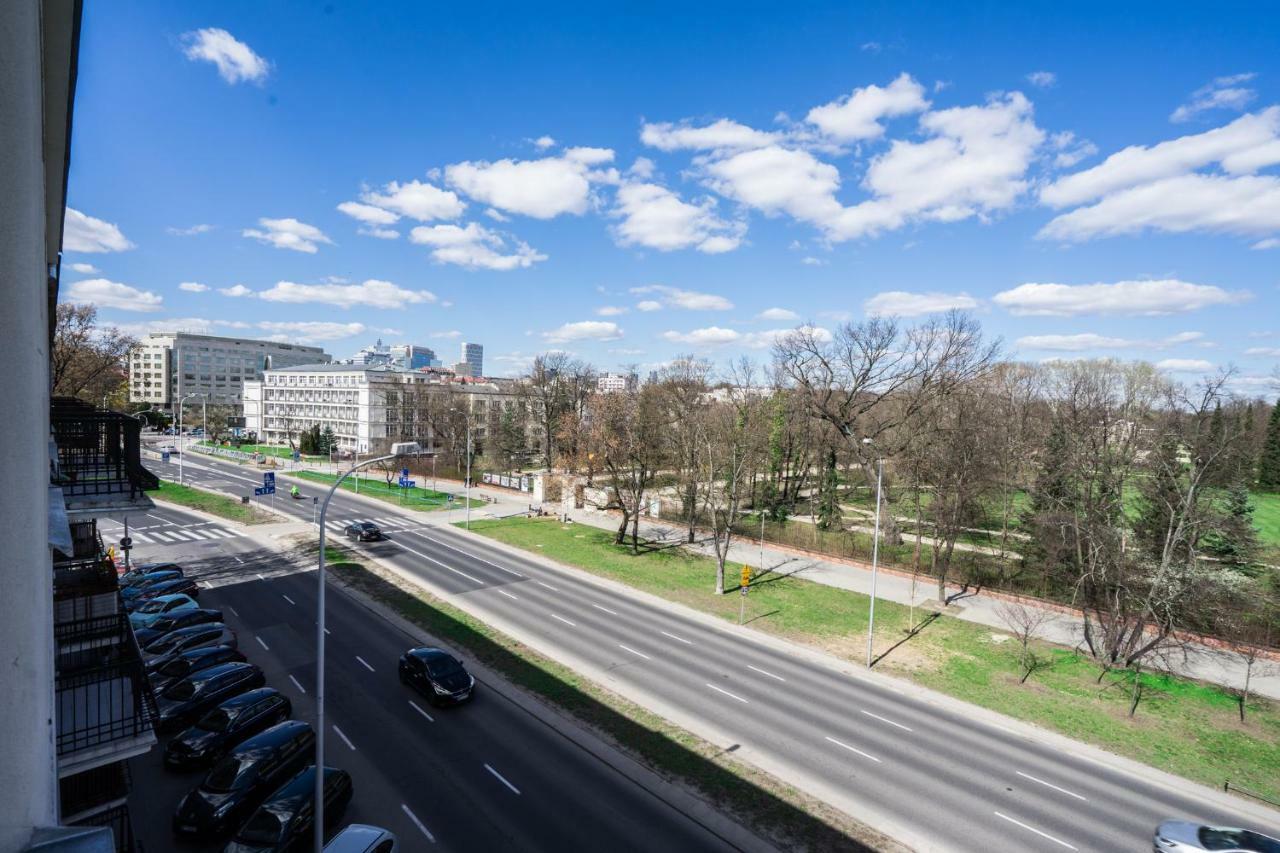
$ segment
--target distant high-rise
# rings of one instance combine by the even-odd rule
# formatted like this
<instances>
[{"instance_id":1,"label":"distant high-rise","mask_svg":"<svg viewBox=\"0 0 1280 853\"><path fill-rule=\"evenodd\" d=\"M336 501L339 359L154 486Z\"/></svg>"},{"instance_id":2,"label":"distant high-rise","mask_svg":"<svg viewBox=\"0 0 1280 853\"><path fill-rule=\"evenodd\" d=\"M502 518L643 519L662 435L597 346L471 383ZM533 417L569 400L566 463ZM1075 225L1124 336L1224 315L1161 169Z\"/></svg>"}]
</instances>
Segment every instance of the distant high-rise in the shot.
<instances>
[{"instance_id":1,"label":"distant high-rise","mask_svg":"<svg viewBox=\"0 0 1280 853\"><path fill-rule=\"evenodd\" d=\"M390 362L409 369L419 369L432 366L436 359L434 351L427 347L410 344L401 344L390 347Z\"/></svg>"},{"instance_id":2,"label":"distant high-rise","mask_svg":"<svg viewBox=\"0 0 1280 853\"><path fill-rule=\"evenodd\" d=\"M463 342L461 346L461 361L468 366L468 375L474 378L484 377L483 366L483 346L479 344Z\"/></svg>"}]
</instances>

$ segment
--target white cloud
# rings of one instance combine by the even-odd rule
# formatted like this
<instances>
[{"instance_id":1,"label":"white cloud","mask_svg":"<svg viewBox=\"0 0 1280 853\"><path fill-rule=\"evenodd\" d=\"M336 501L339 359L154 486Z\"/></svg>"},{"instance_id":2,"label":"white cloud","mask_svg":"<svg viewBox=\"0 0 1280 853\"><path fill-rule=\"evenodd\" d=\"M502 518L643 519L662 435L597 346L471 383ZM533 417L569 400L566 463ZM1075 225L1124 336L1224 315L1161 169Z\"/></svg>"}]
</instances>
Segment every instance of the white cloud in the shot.
<instances>
[{"instance_id":1,"label":"white cloud","mask_svg":"<svg viewBox=\"0 0 1280 853\"><path fill-rule=\"evenodd\" d=\"M510 218L494 208L487 208L484 212L485 215L495 221L502 223L510 222Z\"/></svg>"},{"instance_id":2,"label":"white cloud","mask_svg":"<svg viewBox=\"0 0 1280 853\"><path fill-rule=\"evenodd\" d=\"M120 310L142 312L154 312L161 309L163 301L161 296L153 292L143 291L128 285L100 278L80 281L73 283L66 294L65 302L90 303L100 308L112 308Z\"/></svg>"},{"instance_id":3,"label":"white cloud","mask_svg":"<svg viewBox=\"0 0 1280 853\"><path fill-rule=\"evenodd\" d=\"M823 266L827 265L828 261L812 256L805 256L800 261L803 265L812 266Z\"/></svg>"},{"instance_id":4,"label":"white cloud","mask_svg":"<svg viewBox=\"0 0 1280 853\"><path fill-rule=\"evenodd\" d=\"M63 247L65 251L92 253L118 252L134 248L134 244L125 237L118 226L85 214L73 208L67 207L64 220Z\"/></svg>"},{"instance_id":5,"label":"white cloud","mask_svg":"<svg viewBox=\"0 0 1280 853\"><path fill-rule=\"evenodd\" d=\"M1076 285L1049 283L1026 283L995 295L992 301L1016 315L1063 316L1077 316L1089 314L1154 316L1189 312L1212 306L1236 304L1251 297L1246 291L1229 292L1216 286L1195 284L1172 279Z\"/></svg>"},{"instance_id":6,"label":"white cloud","mask_svg":"<svg viewBox=\"0 0 1280 853\"><path fill-rule=\"evenodd\" d=\"M185 33L181 37L186 57L194 61L206 61L214 64L223 80L231 84L243 81L258 83L264 81L270 70L270 63L257 54L246 44L238 40L227 31L219 28L206 28Z\"/></svg>"},{"instance_id":7,"label":"white cloud","mask_svg":"<svg viewBox=\"0 0 1280 853\"><path fill-rule=\"evenodd\" d=\"M1076 165L1081 161L1096 154L1098 149L1091 141L1078 139L1072 131L1063 131L1051 135L1049 142L1056 153L1053 160L1053 164L1056 168L1063 169L1070 168Z\"/></svg>"},{"instance_id":8,"label":"white cloud","mask_svg":"<svg viewBox=\"0 0 1280 853\"><path fill-rule=\"evenodd\" d=\"M977 308L979 304L977 300L965 293L953 294L935 292L923 293L914 293L902 291L889 291L876 294L863 303L864 312L869 316L890 316L913 317L933 313L939 313L954 309L967 310Z\"/></svg>"},{"instance_id":9,"label":"white cloud","mask_svg":"<svg viewBox=\"0 0 1280 853\"><path fill-rule=\"evenodd\" d=\"M1106 336L1095 333L1056 334L1025 336L1017 339L1016 345L1030 349L1057 351L1084 351L1106 349L1140 349L1157 350L1190 343L1203 342L1204 335L1200 332L1183 332L1160 339L1134 339Z\"/></svg>"},{"instance_id":10,"label":"white cloud","mask_svg":"<svg viewBox=\"0 0 1280 853\"><path fill-rule=\"evenodd\" d=\"M1280 347L1252 347L1245 350L1245 355L1253 356L1280 357Z\"/></svg>"},{"instance_id":11,"label":"white cloud","mask_svg":"<svg viewBox=\"0 0 1280 853\"><path fill-rule=\"evenodd\" d=\"M455 219L462 215L466 206L455 193L418 180L413 180L405 183L393 181L383 186L382 191L366 190L361 193L361 200L365 203L358 208L358 214L345 206L355 204L349 201L338 206L341 211L372 225L387 225L397 220L384 217L378 219L374 213L362 209L370 206L383 209L386 213L402 215L419 221L448 220Z\"/></svg>"},{"instance_id":12,"label":"white cloud","mask_svg":"<svg viewBox=\"0 0 1280 853\"><path fill-rule=\"evenodd\" d=\"M743 336L735 330L712 326L687 332L665 331L661 337L670 342L691 345L700 347L711 346L720 346L738 341Z\"/></svg>"},{"instance_id":13,"label":"white cloud","mask_svg":"<svg viewBox=\"0 0 1280 853\"><path fill-rule=\"evenodd\" d=\"M302 343L336 340L363 334L367 331L367 327L360 322L345 323L318 321L288 321L284 322L270 321L263 321L256 324L258 328L278 334L287 335L290 339Z\"/></svg>"},{"instance_id":14,"label":"white cloud","mask_svg":"<svg viewBox=\"0 0 1280 853\"><path fill-rule=\"evenodd\" d=\"M534 140L533 143L539 150L545 150L554 146L556 143L555 139L547 135L543 135Z\"/></svg>"},{"instance_id":15,"label":"white cloud","mask_svg":"<svg viewBox=\"0 0 1280 853\"><path fill-rule=\"evenodd\" d=\"M796 312L783 308L777 307L773 307L763 311L757 315L757 319L784 322L798 320L799 318Z\"/></svg>"},{"instance_id":16,"label":"white cloud","mask_svg":"<svg viewBox=\"0 0 1280 853\"><path fill-rule=\"evenodd\" d=\"M628 313L629 309L624 306L603 306L596 309L595 312L598 316L618 316Z\"/></svg>"},{"instance_id":17,"label":"white cloud","mask_svg":"<svg viewBox=\"0 0 1280 853\"><path fill-rule=\"evenodd\" d=\"M367 225L388 225L396 223L401 218L399 214L391 210L369 204L351 201L347 201L337 205L337 210Z\"/></svg>"},{"instance_id":18,"label":"white cloud","mask_svg":"<svg viewBox=\"0 0 1280 853\"><path fill-rule=\"evenodd\" d=\"M1172 358L1159 361L1155 364L1156 369L1172 372L1184 372L1195 373L1211 371L1214 367L1213 363L1206 360L1196 359L1186 359Z\"/></svg>"},{"instance_id":19,"label":"white cloud","mask_svg":"<svg viewBox=\"0 0 1280 853\"><path fill-rule=\"evenodd\" d=\"M1057 84L1057 75L1053 72L1041 70L1029 73L1026 77L1027 81L1032 85L1038 88L1050 88Z\"/></svg>"},{"instance_id":20,"label":"white cloud","mask_svg":"<svg viewBox=\"0 0 1280 853\"><path fill-rule=\"evenodd\" d=\"M68 265L72 271L83 274L95 274L100 273L100 270L92 264L84 263L72 263Z\"/></svg>"},{"instance_id":21,"label":"white cloud","mask_svg":"<svg viewBox=\"0 0 1280 853\"><path fill-rule=\"evenodd\" d=\"M357 229L357 233L364 236L368 236L380 239L398 239L401 233L394 229L390 229L373 226L369 227L361 227Z\"/></svg>"},{"instance_id":22,"label":"white cloud","mask_svg":"<svg viewBox=\"0 0 1280 853\"><path fill-rule=\"evenodd\" d=\"M665 252L693 247L704 253L715 254L737 249L741 241L740 232L715 214L716 201L708 197L695 204L685 202L674 192L655 183L625 183L617 190L617 205L612 215L623 219L613 229L618 244L624 246L639 245Z\"/></svg>"},{"instance_id":23,"label":"white cloud","mask_svg":"<svg viewBox=\"0 0 1280 853\"><path fill-rule=\"evenodd\" d=\"M637 157L626 173L630 176L642 180L647 180L651 178L656 170L656 166L653 161L645 157Z\"/></svg>"},{"instance_id":24,"label":"white cloud","mask_svg":"<svg viewBox=\"0 0 1280 853\"><path fill-rule=\"evenodd\" d=\"M197 224L186 228L167 227L166 232L175 236L193 236L209 232L216 227L210 224Z\"/></svg>"},{"instance_id":25,"label":"white cloud","mask_svg":"<svg viewBox=\"0 0 1280 853\"><path fill-rule=\"evenodd\" d=\"M466 161L446 166L445 179L448 185L478 201L503 211L548 220L565 213L582 214L588 209L591 181L596 176L589 167L611 161L614 155L612 150L595 148L570 148L562 156L522 161L507 159L494 162Z\"/></svg>"},{"instance_id":26,"label":"white cloud","mask_svg":"<svg viewBox=\"0 0 1280 853\"><path fill-rule=\"evenodd\" d=\"M227 288L219 288L218 292L226 296L236 298L249 296L253 296L253 291L242 284L236 284Z\"/></svg>"},{"instance_id":27,"label":"white cloud","mask_svg":"<svg viewBox=\"0 0 1280 853\"><path fill-rule=\"evenodd\" d=\"M181 282L179 285L179 289L186 292L197 293L205 292L209 290L208 286L204 284L196 282Z\"/></svg>"},{"instance_id":28,"label":"white cloud","mask_svg":"<svg viewBox=\"0 0 1280 853\"><path fill-rule=\"evenodd\" d=\"M1239 85L1253 79L1256 75L1252 72L1218 78L1192 93L1191 100L1186 104L1180 105L1170 116L1171 121L1177 123L1185 122L1206 111L1217 109L1243 110L1253 99L1256 93L1252 90Z\"/></svg>"},{"instance_id":29,"label":"white cloud","mask_svg":"<svg viewBox=\"0 0 1280 853\"><path fill-rule=\"evenodd\" d=\"M515 241L514 251L507 255L507 244L502 236L472 221L464 227L453 225L419 226L410 232L410 242L433 247L430 255L439 263L453 264L471 269L482 269L505 271L529 267L548 258L522 241Z\"/></svg>"},{"instance_id":30,"label":"white cloud","mask_svg":"<svg viewBox=\"0 0 1280 853\"><path fill-rule=\"evenodd\" d=\"M448 330L446 331L439 331L430 333L430 337L441 339L456 339L461 337L462 333L457 330Z\"/></svg>"},{"instance_id":31,"label":"white cloud","mask_svg":"<svg viewBox=\"0 0 1280 853\"><path fill-rule=\"evenodd\" d=\"M622 331L614 322L600 321L581 321L567 323L552 331L543 333L542 337L550 343L564 343L585 340L606 341L620 339L623 335Z\"/></svg>"},{"instance_id":32,"label":"white cloud","mask_svg":"<svg viewBox=\"0 0 1280 853\"><path fill-rule=\"evenodd\" d=\"M748 149L766 146L776 141L780 135L757 130L727 119L720 119L708 125L696 127L686 122L677 124L669 123L646 123L641 129L641 140L643 144L665 151L696 150Z\"/></svg>"},{"instance_id":33,"label":"white cloud","mask_svg":"<svg viewBox=\"0 0 1280 853\"><path fill-rule=\"evenodd\" d=\"M295 304L310 303L327 304L346 309L355 306L363 306L387 309L401 309L407 305L433 303L437 296L426 290L409 290L387 281L371 279L359 284L300 284L281 280L273 287L257 295L265 301Z\"/></svg>"},{"instance_id":34,"label":"white cloud","mask_svg":"<svg viewBox=\"0 0 1280 853\"><path fill-rule=\"evenodd\" d=\"M1251 245L1250 248L1254 250L1266 250L1280 247L1280 238L1266 238Z\"/></svg>"},{"instance_id":35,"label":"white cloud","mask_svg":"<svg viewBox=\"0 0 1280 853\"><path fill-rule=\"evenodd\" d=\"M805 119L834 140L846 142L879 138L885 132L881 119L921 112L929 108L923 87L908 74L902 73L886 87L871 85L856 89L849 95L810 110Z\"/></svg>"},{"instance_id":36,"label":"white cloud","mask_svg":"<svg viewBox=\"0 0 1280 853\"><path fill-rule=\"evenodd\" d=\"M648 285L646 286L629 288L631 294L658 294L661 301L660 306L690 310L731 310L734 304L724 297L713 294L684 290L662 285ZM639 310L645 311L656 309L638 306Z\"/></svg>"},{"instance_id":37,"label":"white cloud","mask_svg":"<svg viewBox=\"0 0 1280 853\"><path fill-rule=\"evenodd\" d=\"M258 223L265 230L247 229L242 232L243 236L252 238L281 249L286 249L311 254L317 253L319 243L332 244L331 240L318 228L293 218L272 219L268 218L259 218Z\"/></svg>"},{"instance_id":38,"label":"white cloud","mask_svg":"<svg viewBox=\"0 0 1280 853\"><path fill-rule=\"evenodd\" d=\"M785 213L796 219L824 227L838 220L844 209L834 196L840 185L839 173L835 167L819 160L807 151L771 145L720 158L701 161L708 186L719 194L754 208L769 216Z\"/></svg>"},{"instance_id":39,"label":"white cloud","mask_svg":"<svg viewBox=\"0 0 1280 853\"><path fill-rule=\"evenodd\" d=\"M809 332L818 342L829 342L833 339L831 333L826 328L806 325L796 327L775 329L751 333L742 336L740 343L750 349L766 349L772 347L779 339L800 331Z\"/></svg>"},{"instance_id":40,"label":"white cloud","mask_svg":"<svg viewBox=\"0 0 1280 853\"><path fill-rule=\"evenodd\" d=\"M636 309L642 312L652 312L662 310L662 303L654 300L643 300L636 304Z\"/></svg>"}]
</instances>

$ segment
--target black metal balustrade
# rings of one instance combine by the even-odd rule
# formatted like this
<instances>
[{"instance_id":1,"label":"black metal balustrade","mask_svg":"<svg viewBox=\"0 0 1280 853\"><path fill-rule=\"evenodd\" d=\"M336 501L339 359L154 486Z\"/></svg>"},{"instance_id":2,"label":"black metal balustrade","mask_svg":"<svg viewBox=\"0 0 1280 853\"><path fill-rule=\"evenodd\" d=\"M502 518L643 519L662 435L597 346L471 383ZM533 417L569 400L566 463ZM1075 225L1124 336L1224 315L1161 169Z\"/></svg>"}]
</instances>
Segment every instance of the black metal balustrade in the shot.
<instances>
[{"instance_id":1,"label":"black metal balustrade","mask_svg":"<svg viewBox=\"0 0 1280 853\"><path fill-rule=\"evenodd\" d=\"M54 625L57 650L56 702L58 726L57 747L60 758L82 750L105 746L113 742L140 737L152 731L157 713L156 702L126 614L118 613L112 615L71 621Z\"/></svg>"},{"instance_id":2,"label":"black metal balustrade","mask_svg":"<svg viewBox=\"0 0 1280 853\"><path fill-rule=\"evenodd\" d=\"M145 491L159 488L159 479L142 466L140 444L141 424L137 419L120 413L94 409L91 405L73 398L54 398L51 407L51 429L57 452L57 470L52 473L52 482L62 487L65 496L126 494L134 498Z\"/></svg>"},{"instance_id":3,"label":"black metal balustrade","mask_svg":"<svg viewBox=\"0 0 1280 853\"><path fill-rule=\"evenodd\" d=\"M127 761L118 761L96 767L59 780L59 802L63 822L75 822L80 815L126 798L132 785Z\"/></svg>"},{"instance_id":4,"label":"black metal balustrade","mask_svg":"<svg viewBox=\"0 0 1280 853\"><path fill-rule=\"evenodd\" d=\"M82 821L78 821L75 825L82 826L106 826L111 827L115 840L115 850L119 853L142 853L142 844L135 838L127 805L122 805L98 813Z\"/></svg>"}]
</instances>

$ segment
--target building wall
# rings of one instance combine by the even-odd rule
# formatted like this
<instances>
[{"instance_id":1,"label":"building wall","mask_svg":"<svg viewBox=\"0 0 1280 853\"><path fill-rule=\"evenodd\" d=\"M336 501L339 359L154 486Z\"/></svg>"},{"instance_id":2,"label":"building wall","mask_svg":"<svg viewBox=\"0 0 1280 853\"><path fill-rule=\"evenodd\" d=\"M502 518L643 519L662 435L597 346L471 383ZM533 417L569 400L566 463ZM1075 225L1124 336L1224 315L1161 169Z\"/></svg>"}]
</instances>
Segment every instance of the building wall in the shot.
<instances>
[{"instance_id":1,"label":"building wall","mask_svg":"<svg viewBox=\"0 0 1280 853\"><path fill-rule=\"evenodd\" d=\"M7 528L0 568L0 642L4 663L0 690L0 850L21 849L29 840L33 827L57 825L58 813L53 717L54 675L51 554L48 542L49 422L49 347L46 167L61 199L62 162L45 163L41 14L43 4L34 0L6 0L0 4L0 172L0 277L4 308L0 313L0 357L14 368L0 371L0 435L4 436L4 464L7 487L0 491L0 514Z\"/></svg>"},{"instance_id":2,"label":"building wall","mask_svg":"<svg viewBox=\"0 0 1280 853\"><path fill-rule=\"evenodd\" d=\"M461 361L467 364L469 368L468 375L474 378L480 378L484 376L483 367L483 346L475 343L467 343L463 342L461 346Z\"/></svg>"}]
</instances>

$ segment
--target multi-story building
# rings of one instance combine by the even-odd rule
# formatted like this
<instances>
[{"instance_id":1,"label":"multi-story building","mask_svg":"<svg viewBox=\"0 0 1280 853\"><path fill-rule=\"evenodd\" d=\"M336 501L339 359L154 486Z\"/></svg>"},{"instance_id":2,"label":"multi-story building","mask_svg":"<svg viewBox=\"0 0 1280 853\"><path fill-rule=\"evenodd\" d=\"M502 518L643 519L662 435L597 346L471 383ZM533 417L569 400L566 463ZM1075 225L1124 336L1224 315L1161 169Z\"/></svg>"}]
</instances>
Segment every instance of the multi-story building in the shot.
<instances>
[{"instance_id":1,"label":"multi-story building","mask_svg":"<svg viewBox=\"0 0 1280 853\"><path fill-rule=\"evenodd\" d=\"M391 348L385 345L380 338L374 344L363 347L347 361L352 364L368 366L384 365L391 362Z\"/></svg>"},{"instance_id":2,"label":"multi-story building","mask_svg":"<svg viewBox=\"0 0 1280 853\"><path fill-rule=\"evenodd\" d=\"M241 406L244 381L261 379L265 369L329 362L331 358L322 348L277 342L175 332L149 334L129 356L129 399L131 403L150 404L156 408L176 409L179 401L188 394L207 402Z\"/></svg>"},{"instance_id":3,"label":"multi-story building","mask_svg":"<svg viewBox=\"0 0 1280 853\"><path fill-rule=\"evenodd\" d=\"M410 344L400 344L390 347L390 363L407 369L414 370L435 366L437 361L435 352L427 347Z\"/></svg>"},{"instance_id":4,"label":"multi-story building","mask_svg":"<svg viewBox=\"0 0 1280 853\"><path fill-rule=\"evenodd\" d=\"M0 572L0 646L5 652L0 691L0 850L135 851L127 808L128 778L124 762L154 744L155 703L130 626L120 607L115 567L106 557L96 524L100 518L142 514L153 505L144 493L158 482L140 463L140 421L75 400L50 399L51 309L58 297L81 10L80 0L8 0L0 4L0 116L0 151L4 151L0 181L0 280L5 281L0 344L10 369L0 372L0 435L5 436L6 488L0 492L0 511L8 526Z\"/></svg>"},{"instance_id":5,"label":"multi-story building","mask_svg":"<svg viewBox=\"0 0 1280 853\"><path fill-rule=\"evenodd\" d=\"M597 392L602 393L620 393L630 390L634 390L638 385L638 377L635 373L625 374L606 373L597 379Z\"/></svg>"},{"instance_id":6,"label":"multi-story building","mask_svg":"<svg viewBox=\"0 0 1280 853\"><path fill-rule=\"evenodd\" d=\"M498 381L465 381L448 372L433 369L409 370L391 365L317 364L266 371L262 380L245 383L246 428L263 443L284 445L303 431L316 426L333 431L340 449L363 453L379 451L392 441L415 440L433 453L439 447L429 422L446 409L472 413L474 442L483 442L493 413L520 404L520 397L513 383Z\"/></svg>"},{"instance_id":7,"label":"multi-story building","mask_svg":"<svg viewBox=\"0 0 1280 853\"><path fill-rule=\"evenodd\" d=\"M466 365L465 372L458 369L459 375L464 375L474 378L484 378L483 363L483 348L481 344L463 342L461 346L461 359L459 366Z\"/></svg>"}]
</instances>

